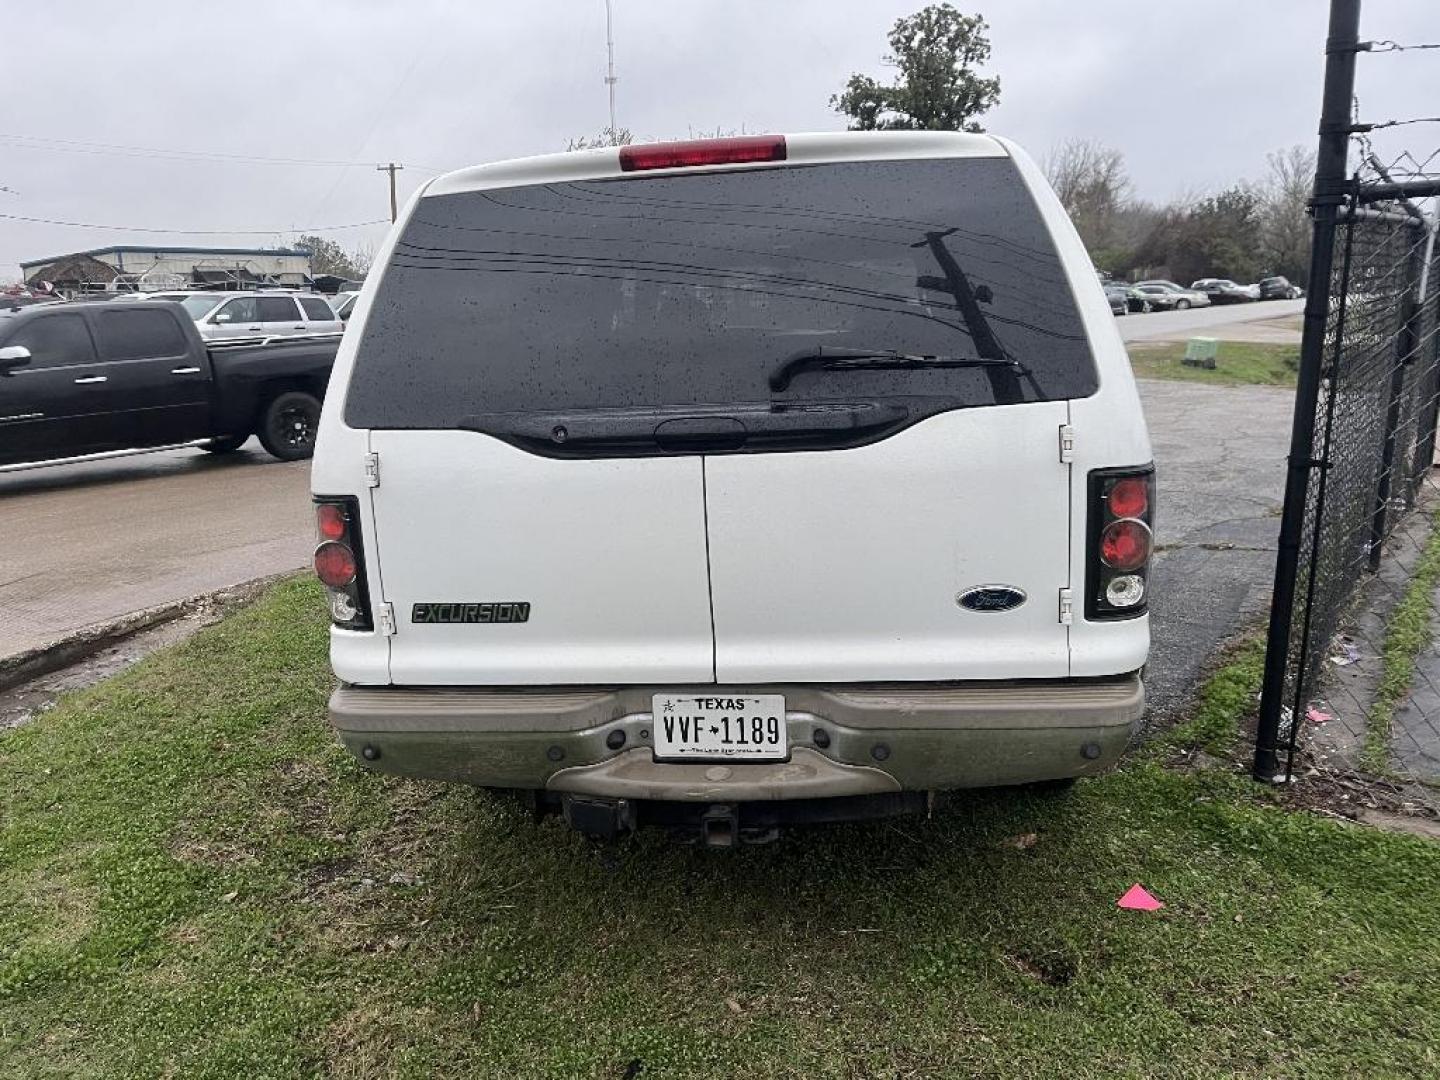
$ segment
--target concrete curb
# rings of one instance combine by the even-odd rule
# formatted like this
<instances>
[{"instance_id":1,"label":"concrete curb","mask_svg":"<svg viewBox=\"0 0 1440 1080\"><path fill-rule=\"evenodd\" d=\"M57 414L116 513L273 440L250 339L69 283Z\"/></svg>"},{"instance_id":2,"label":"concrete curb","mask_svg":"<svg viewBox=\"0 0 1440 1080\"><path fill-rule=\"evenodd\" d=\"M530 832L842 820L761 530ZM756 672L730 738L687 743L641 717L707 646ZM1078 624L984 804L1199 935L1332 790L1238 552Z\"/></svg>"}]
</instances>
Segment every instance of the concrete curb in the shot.
<instances>
[{"instance_id":1,"label":"concrete curb","mask_svg":"<svg viewBox=\"0 0 1440 1080\"><path fill-rule=\"evenodd\" d=\"M295 573L291 571L255 579L203 594L199 594L137 611L110 622L82 628L53 642L6 657L0 657L0 691L4 691L75 664L143 631L210 608L228 608L252 599L270 585Z\"/></svg>"}]
</instances>

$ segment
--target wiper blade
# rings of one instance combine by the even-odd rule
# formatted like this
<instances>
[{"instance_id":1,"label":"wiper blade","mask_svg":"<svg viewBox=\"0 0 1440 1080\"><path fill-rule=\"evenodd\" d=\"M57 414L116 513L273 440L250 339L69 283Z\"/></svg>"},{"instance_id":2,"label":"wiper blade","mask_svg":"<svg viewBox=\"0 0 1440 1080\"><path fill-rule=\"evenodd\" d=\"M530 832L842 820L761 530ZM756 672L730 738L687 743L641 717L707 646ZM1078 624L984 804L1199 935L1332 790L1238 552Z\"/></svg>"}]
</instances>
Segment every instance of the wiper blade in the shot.
<instances>
[{"instance_id":1,"label":"wiper blade","mask_svg":"<svg viewBox=\"0 0 1440 1080\"><path fill-rule=\"evenodd\" d=\"M854 371L867 370L901 370L947 368L1006 368L1017 374L1029 374L1025 366L1012 359L908 353L895 350L875 350L834 347L818 347L796 353L787 358L769 377L769 388L776 393L785 390L798 373L815 370Z\"/></svg>"}]
</instances>

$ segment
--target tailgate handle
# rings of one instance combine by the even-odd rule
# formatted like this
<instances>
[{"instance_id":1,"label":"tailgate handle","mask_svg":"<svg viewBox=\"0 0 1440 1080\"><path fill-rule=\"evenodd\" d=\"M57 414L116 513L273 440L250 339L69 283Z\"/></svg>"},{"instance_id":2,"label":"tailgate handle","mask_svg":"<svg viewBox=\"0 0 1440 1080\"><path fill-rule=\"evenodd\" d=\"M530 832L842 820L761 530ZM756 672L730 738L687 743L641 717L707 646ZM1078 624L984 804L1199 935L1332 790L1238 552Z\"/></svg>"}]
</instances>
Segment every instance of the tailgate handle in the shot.
<instances>
[{"instance_id":1,"label":"tailgate handle","mask_svg":"<svg viewBox=\"0 0 1440 1080\"><path fill-rule=\"evenodd\" d=\"M734 450L743 446L749 435L746 425L736 418L723 416L679 417L665 421L654 428L653 437L657 446L666 451Z\"/></svg>"}]
</instances>

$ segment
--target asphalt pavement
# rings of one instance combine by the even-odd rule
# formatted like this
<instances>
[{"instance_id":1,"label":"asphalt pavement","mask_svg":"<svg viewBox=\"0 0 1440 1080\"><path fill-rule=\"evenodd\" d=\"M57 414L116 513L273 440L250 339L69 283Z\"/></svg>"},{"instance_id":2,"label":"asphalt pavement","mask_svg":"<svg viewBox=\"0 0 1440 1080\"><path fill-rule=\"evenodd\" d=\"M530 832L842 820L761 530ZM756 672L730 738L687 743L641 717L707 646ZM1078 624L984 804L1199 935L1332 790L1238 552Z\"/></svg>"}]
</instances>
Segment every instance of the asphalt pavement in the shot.
<instances>
[{"instance_id":1,"label":"asphalt pavement","mask_svg":"<svg viewBox=\"0 0 1440 1080\"><path fill-rule=\"evenodd\" d=\"M1117 325L1124 341L1183 340L1191 336L1206 335L1232 339L1254 340L1257 336L1251 331L1235 333L1235 328L1242 325L1264 327L1278 320L1289 322L1303 312L1305 300L1269 301L1221 305L1171 312L1131 313L1117 318ZM1299 342L1299 330L1286 325L1278 335ZM1259 340L1269 339L1271 334L1261 334Z\"/></svg>"},{"instance_id":2,"label":"asphalt pavement","mask_svg":"<svg viewBox=\"0 0 1440 1080\"><path fill-rule=\"evenodd\" d=\"M54 642L76 631L116 620L128 614L300 567L307 562L314 543L308 488L309 462L282 463L270 458L253 440L239 452L218 457L201 450L179 450L0 475L0 659Z\"/></svg>"}]
</instances>

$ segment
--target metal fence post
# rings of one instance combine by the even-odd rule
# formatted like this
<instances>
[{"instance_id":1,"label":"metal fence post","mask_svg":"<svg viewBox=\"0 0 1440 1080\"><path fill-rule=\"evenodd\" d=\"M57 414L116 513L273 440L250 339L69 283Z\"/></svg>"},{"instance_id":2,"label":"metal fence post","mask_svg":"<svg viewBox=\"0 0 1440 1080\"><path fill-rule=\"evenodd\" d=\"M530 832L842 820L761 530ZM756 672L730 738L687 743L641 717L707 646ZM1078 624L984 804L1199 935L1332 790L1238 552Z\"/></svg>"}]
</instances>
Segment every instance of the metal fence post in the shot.
<instances>
[{"instance_id":1,"label":"metal fence post","mask_svg":"<svg viewBox=\"0 0 1440 1080\"><path fill-rule=\"evenodd\" d=\"M1309 477L1313 464L1313 442L1330 297L1337 212L1344 198L1361 8L1360 0L1331 0L1320 133L1312 208L1314 229L1297 392L1278 551L1253 773L1257 780L1274 781L1279 765L1279 736L1300 549Z\"/></svg>"}]
</instances>

